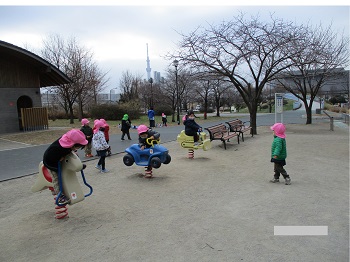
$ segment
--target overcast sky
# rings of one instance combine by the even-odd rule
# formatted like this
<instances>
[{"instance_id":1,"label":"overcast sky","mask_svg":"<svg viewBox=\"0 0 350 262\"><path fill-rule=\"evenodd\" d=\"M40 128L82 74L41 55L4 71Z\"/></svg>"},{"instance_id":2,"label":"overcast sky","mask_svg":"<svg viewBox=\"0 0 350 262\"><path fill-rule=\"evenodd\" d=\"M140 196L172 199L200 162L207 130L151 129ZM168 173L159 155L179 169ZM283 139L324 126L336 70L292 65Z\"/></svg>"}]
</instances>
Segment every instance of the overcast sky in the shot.
<instances>
[{"instance_id":1,"label":"overcast sky","mask_svg":"<svg viewBox=\"0 0 350 262\"><path fill-rule=\"evenodd\" d=\"M325 26L332 24L332 28L340 33L344 32L349 36L349 5L325 6L258 6L254 5L248 6L215 6L211 5L203 6L162 6L158 5L138 6L90 6L38 6L34 5L28 6L19 5L10 7L4 0L0 0L0 40L25 48L27 47L30 51L40 50L43 38L51 34L58 34L67 39L72 36L76 38L80 45L89 49L94 53L94 57L103 71L109 71L108 76L110 80L105 92L109 92L111 88L119 87L119 79L122 73L128 70L134 74L142 75L146 80L147 76L146 69L146 42L149 47L149 55L152 72L159 71L165 77L165 71L171 62L161 58L168 52L174 50L181 37L178 32L186 34L192 31L200 25L217 24L224 20L229 20L241 11L249 16L259 14L262 19L273 13L276 18L281 18L301 24L311 23L313 25L321 24ZM17 0L12 0L12 4Z\"/></svg>"}]
</instances>

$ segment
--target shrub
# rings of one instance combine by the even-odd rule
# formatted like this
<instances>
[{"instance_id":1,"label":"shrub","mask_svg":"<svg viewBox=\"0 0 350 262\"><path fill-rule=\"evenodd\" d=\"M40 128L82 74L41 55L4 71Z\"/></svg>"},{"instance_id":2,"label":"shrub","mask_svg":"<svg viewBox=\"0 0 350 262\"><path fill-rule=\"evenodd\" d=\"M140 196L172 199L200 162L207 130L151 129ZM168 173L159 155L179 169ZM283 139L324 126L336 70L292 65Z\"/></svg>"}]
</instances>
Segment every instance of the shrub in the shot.
<instances>
[{"instance_id":1,"label":"shrub","mask_svg":"<svg viewBox=\"0 0 350 262\"><path fill-rule=\"evenodd\" d=\"M154 105L154 110L156 114L156 115L161 116L163 112L164 113L168 116L168 115L172 115L173 111L169 105L165 104L160 104L155 106Z\"/></svg>"},{"instance_id":2,"label":"shrub","mask_svg":"<svg viewBox=\"0 0 350 262\"><path fill-rule=\"evenodd\" d=\"M140 117L139 107L133 103L128 102L130 103L110 104L104 104L93 106L90 110L90 112L91 118L98 119L105 118L103 119L110 120L117 120L117 121L121 120L124 114L128 114L131 119L136 119Z\"/></svg>"}]
</instances>

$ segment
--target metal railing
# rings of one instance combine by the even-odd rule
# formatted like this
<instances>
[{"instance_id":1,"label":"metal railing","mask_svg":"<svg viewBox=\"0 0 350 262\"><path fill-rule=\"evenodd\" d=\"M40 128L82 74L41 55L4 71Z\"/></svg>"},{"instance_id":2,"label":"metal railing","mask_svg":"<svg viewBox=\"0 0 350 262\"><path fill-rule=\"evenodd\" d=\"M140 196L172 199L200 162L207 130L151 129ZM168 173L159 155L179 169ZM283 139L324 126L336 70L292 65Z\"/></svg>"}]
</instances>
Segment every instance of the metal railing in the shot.
<instances>
[{"instance_id":1,"label":"metal railing","mask_svg":"<svg viewBox=\"0 0 350 262\"><path fill-rule=\"evenodd\" d=\"M334 117L330 115L325 111L322 111L329 117L330 121L330 131L334 131Z\"/></svg>"}]
</instances>

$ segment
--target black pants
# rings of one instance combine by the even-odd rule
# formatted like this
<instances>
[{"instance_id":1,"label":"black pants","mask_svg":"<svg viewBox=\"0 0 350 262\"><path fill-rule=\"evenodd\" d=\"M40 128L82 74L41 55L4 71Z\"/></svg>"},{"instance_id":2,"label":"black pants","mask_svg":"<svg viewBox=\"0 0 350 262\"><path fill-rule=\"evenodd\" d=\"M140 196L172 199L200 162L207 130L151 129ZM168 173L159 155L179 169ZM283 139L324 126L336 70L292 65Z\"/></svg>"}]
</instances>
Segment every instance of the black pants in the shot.
<instances>
[{"instance_id":1,"label":"black pants","mask_svg":"<svg viewBox=\"0 0 350 262\"><path fill-rule=\"evenodd\" d=\"M198 133L192 134L188 134L184 133L188 136L193 136L194 140L194 142L198 142L199 138L199 137Z\"/></svg>"},{"instance_id":2,"label":"black pants","mask_svg":"<svg viewBox=\"0 0 350 262\"><path fill-rule=\"evenodd\" d=\"M124 131L126 130L122 130L122 135L121 139L124 140L124 136L127 135L128 139L131 140L131 139L130 135L129 130Z\"/></svg>"},{"instance_id":3,"label":"black pants","mask_svg":"<svg viewBox=\"0 0 350 262\"><path fill-rule=\"evenodd\" d=\"M102 151L97 151L97 153L100 157L99 162L98 160L98 165L102 167L101 168L103 171L105 168L105 159L107 154L107 150L100 150Z\"/></svg>"},{"instance_id":4,"label":"black pants","mask_svg":"<svg viewBox=\"0 0 350 262\"><path fill-rule=\"evenodd\" d=\"M150 127L155 127L155 120L149 120L150 124Z\"/></svg>"},{"instance_id":5,"label":"black pants","mask_svg":"<svg viewBox=\"0 0 350 262\"><path fill-rule=\"evenodd\" d=\"M281 173L282 175L285 179L288 178L289 178L289 176L281 163L274 162L274 177L275 179L279 179L280 175Z\"/></svg>"}]
</instances>

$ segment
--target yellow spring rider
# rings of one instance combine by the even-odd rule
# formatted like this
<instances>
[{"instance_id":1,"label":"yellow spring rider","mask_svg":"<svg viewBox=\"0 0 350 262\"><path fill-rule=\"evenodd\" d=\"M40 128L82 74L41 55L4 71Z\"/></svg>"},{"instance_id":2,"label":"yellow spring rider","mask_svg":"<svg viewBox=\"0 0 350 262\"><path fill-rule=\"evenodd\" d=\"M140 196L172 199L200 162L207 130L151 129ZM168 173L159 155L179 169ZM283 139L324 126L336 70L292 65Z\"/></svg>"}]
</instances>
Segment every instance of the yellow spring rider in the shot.
<instances>
[{"instance_id":1,"label":"yellow spring rider","mask_svg":"<svg viewBox=\"0 0 350 262\"><path fill-rule=\"evenodd\" d=\"M188 150L188 158L193 159L194 157L194 150L201 149L203 149L205 151L209 150L211 147L211 143L210 139L207 139L207 134L204 132L198 132L199 138L199 144L197 145L194 144L194 140L193 136L188 136L185 134L185 130L182 130L178 136L177 137L177 142L179 142L181 146L181 147L189 149Z\"/></svg>"}]
</instances>

